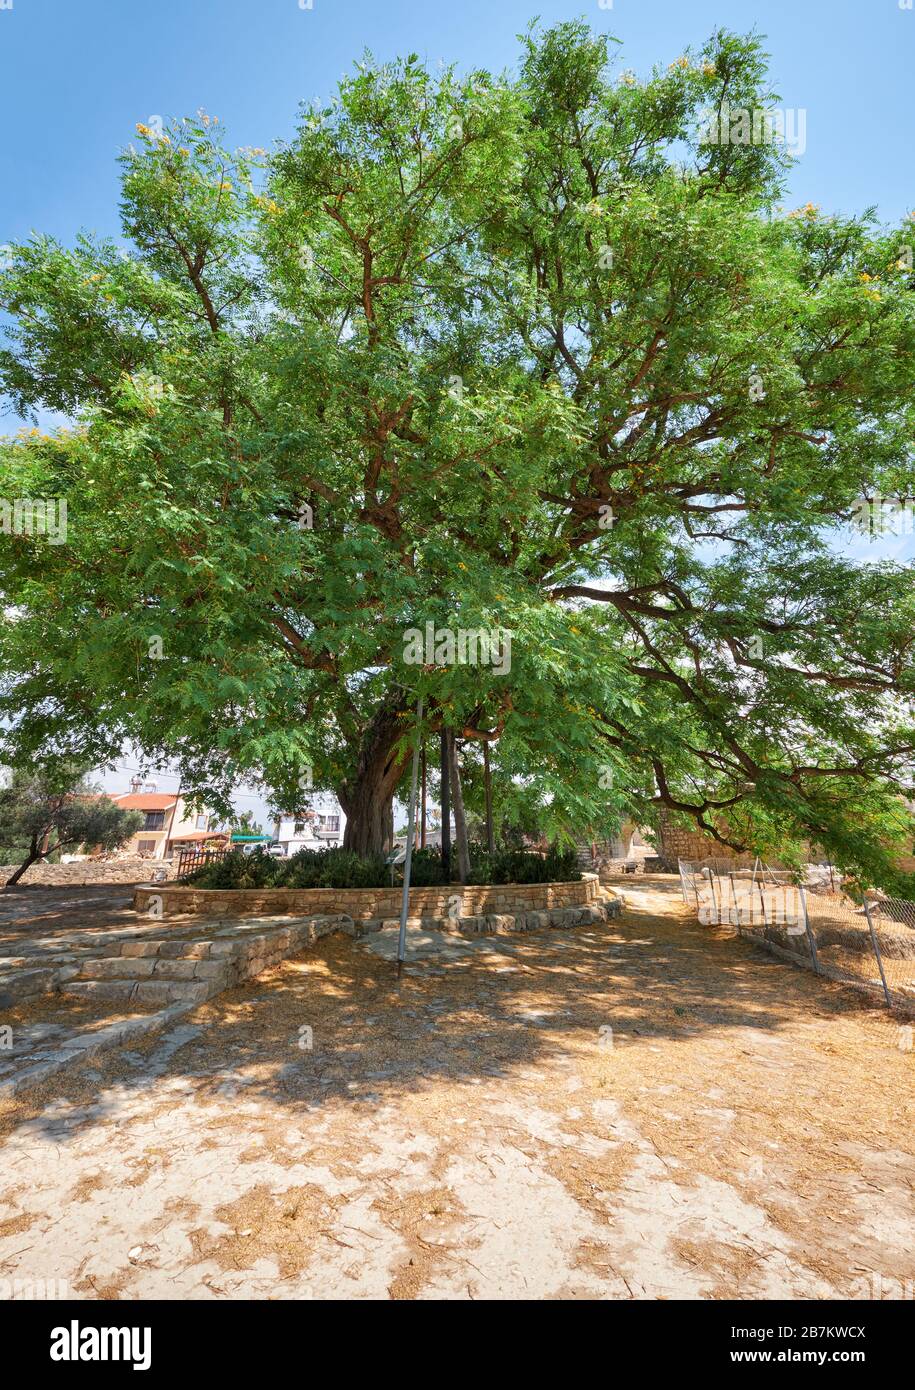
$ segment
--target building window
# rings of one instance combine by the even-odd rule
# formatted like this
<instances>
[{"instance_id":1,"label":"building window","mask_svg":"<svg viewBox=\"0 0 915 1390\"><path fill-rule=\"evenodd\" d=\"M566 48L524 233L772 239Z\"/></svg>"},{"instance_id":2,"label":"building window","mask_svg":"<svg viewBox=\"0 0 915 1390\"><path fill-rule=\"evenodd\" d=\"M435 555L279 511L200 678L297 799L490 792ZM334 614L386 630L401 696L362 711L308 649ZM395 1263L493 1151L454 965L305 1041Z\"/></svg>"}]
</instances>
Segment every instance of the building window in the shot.
<instances>
[{"instance_id":1,"label":"building window","mask_svg":"<svg viewBox=\"0 0 915 1390\"><path fill-rule=\"evenodd\" d=\"M138 840L138 854L150 854L154 853L156 846L156 840Z\"/></svg>"},{"instance_id":2,"label":"building window","mask_svg":"<svg viewBox=\"0 0 915 1390\"><path fill-rule=\"evenodd\" d=\"M208 828L208 816L205 814L201 814L196 817L195 827L197 831L206 831Z\"/></svg>"},{"instance_id":3,"label":"building window","mask_svg":"<svg viewBox=\"0 0 915 1390\"><path fill-rule=\"evenodd\" d=\"M150 831L160 830L164 828L165 820L165 815L164 811L146 812L143 830Z\"/></svg>"},{"instance_id":4,"label":"building window","mask_svg":"<svg viewBox=\"0 0 915 1390\"><path fill-rule=\"evenodd\" d=\"M304 834L305 828L305 823L302 821L295 821L294 834L297 836Z\"/></svg>"}]
</instances>

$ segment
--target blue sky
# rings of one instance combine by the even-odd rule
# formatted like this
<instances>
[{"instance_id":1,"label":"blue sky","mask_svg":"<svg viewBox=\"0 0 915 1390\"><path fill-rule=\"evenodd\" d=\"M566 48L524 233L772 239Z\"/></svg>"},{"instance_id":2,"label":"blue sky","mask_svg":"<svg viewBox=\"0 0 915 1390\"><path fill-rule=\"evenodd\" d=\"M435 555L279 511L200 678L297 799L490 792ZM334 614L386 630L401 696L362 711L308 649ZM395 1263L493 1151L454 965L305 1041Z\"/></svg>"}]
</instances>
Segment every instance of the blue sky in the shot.
<instances>
[{"instance_id":1,"label":"blue sky","mask_svg":"<svg viewBox=\"0 0 915 1390\"><path fill-rule=\"evenodd\" d=\"M899 0L615 0L608 10L597 0L312 0L313 10L299 9L299 0L13 0L12 10L0 10L0 191L0 243L39 229L69 240L80 226L103 233L117 231L117 149L132 140L135 124L154 114L179 117L203 107L223 121L235 143L266 146L293 131L298 102L331 93L338 78L367 47L382 59L413 50L430 60L501 69L517 58L516 34L538 13L545 24L580 15L624 41L625 65L644 72L654 61L670 62L688 43L699 44L717 25L765 33L777 87L784 105L808 111L808 148L793 173L793 198L847 211L874 203L891 220L915 206L912 111L915 10L900 10Z\"/></svg>"},{"instance_id":2,"label":"blue sky","mask_svg":"<svg viewBox=\"0 0 915 1390\"><path fill-rule=\"evenodd\" d=\"M622 64L644 73L656 62L667 63L720 26L765 34L774 80L783 106L806 111L806 150L793 167L788 205L813 202L844 213L874 205L885 220L896 222L915 207L911 92L915 36L915 0L505 0L80 0L12 0L12 9L0 9L0 246L41 230L70 243L79 230L119 235L117 152L134 138L136 123L206 110L221 120L234 144L266 147L293 132L300 102L329 97L342 73L368 48L381 59L415 50L426 59L501 70L518 59L517 36L536 15L545 24L579 16L622 41ZM14 428L20 422L7 416L1 427Z\"/></svg>"},{"instance_id":3,"label":"blue sky","mask_svg":"<svg viewBox=\"0 0 915 1390\"><path fill-rule=\"evenodd\" d=\"M915 207L911 85L915 71L915 11L898 0L611 0L499 0L311 0L230 0L12 0L12 8L0 10L0 245L42 230L70 243L79 229L118 235L116 152L133 138L136 122L187 114L201 107L222 120L235 144L267 147L293 132L299 102L330 96L339 77L367 47L382 59L414 51L429 60L500 69L516 62L517 36L535 15L545 24L579 16L623 41L623 65L643 74L655 62L667 63L720 26L764 33L781 105L807 111L807 146L793 167L788 205L813 202L845 213L875 204L884 220L895 222ZM915 548L910 537L876 545L853 539L850 549L865 559L888 553L907 559ZM18 421L6 417L0 428L13 429Z\"/></svg>"}]
</instances>

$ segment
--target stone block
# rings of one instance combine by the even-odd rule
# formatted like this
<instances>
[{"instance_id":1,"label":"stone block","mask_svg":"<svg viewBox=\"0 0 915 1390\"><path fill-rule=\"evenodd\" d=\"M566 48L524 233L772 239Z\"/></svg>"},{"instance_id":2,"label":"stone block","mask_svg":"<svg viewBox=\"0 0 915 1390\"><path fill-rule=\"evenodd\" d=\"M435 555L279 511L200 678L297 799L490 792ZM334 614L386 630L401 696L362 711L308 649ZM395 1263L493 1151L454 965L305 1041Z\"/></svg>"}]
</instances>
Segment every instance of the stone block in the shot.
<instances>
[{"instance_id":1,"label":"stone block","mask_svg":"<svg viewBox=\"0 0 915 1390\"><path fill-rule=\"evenodd\" d=\"M121 944L119 955L126 958L140 958L157 955L163 943L159 941L147 941L131 942L127 941Z\"/></svg>"},{"instance_id":2,"label":"stone block","mask_svg":"<svg viewBox=\"0 0 915 1390\"><path fill-rule=\"evenodd\" d=\"M210 991L205 983L185 982L169 982L167 1002L172 1003L184 1001L202 1001L206 999Z\"/></svg>"},{"instance_id":3,"label":"stone block","mask_svg":"<svg viewBox=\"0 0 915 1390\"><path fill-rule=\"evenodd\" d=\"M194 978L214 982L228 979L231 962L219 961L199 961L195 963Z\"/></svg>"},{"instance_id":4,"label":"stone block","mask_svg":"<svg viewBox=\"0 0 915 1390\"><path fill-rule=\"evenodd\" d=\"M127 1002L134 996L134 992L147 987L145 983L128 980L75 980L62 986L61 993L68 995L76 995L89 998Z\"/></svg>"},{"instance_id":5,"label":"stone block","mask_svg":"<svg viewBox=\"0 0 915 1390\"><path fill-rule=\"evenodd\" d=\"M166 941L161 944L158 953L159 957L165 959L178 959L183 953L183 949L184 943L177 941Z\"/></svg>"},{"instance_id":6,"label":"stone block","mask_svg":"<svg viewBox=\"0 0 915 1390\"><path fill-rule=\"evenodd\" d=\"M3 985L5 990L16 1000L29 997L52 989L56 982L56 972L51 969L40 969L35 969L12 972L4 978Z\"/></svg>"},{"instance_id":7,"label":"stone block","mask_svg":"<svg viewBox=\"0 0 915 1390\"><path fill-rule=\"evenodd\" d=\"M156 965L156 958L125 958L120 956L111 958L91 958L83 962L80 968L80 978L92 980L138 979L152 975Z\"/></svg>"},{"instance_id":8,"label":"stone block","mask_svg":"<svg viewBox=\"0 0 915 1390\"><path fill-rule=\"evenodd\" d=\"M155 963L154 973L156 978L163 978L177 980L193 979L198 965L196 961L189 959L176 959L160 958Z\"/></svg>"},{"instance_id":9,"label":"stone block","mask_svg":"<svg viewBox=\"0 0 915 1390\"><path fill-rule=\"evenodd\" d=\"M158 1004L164 1006L170 1002L169 991L173 983L165 979L138 982L134 987L136 1001L148 1004Z\"/></svg>"},{"instance_id":10,"label":"stone block","mask_svg":"<svg viewBox=\"0 0 915 1390\"><path fill-rule=\"evenodd\" d=\"M204 941L197 941L184 944L180 953L180 958L185 959L200 960L209 958L211 943Z\"/></svg>"}]
</instances>

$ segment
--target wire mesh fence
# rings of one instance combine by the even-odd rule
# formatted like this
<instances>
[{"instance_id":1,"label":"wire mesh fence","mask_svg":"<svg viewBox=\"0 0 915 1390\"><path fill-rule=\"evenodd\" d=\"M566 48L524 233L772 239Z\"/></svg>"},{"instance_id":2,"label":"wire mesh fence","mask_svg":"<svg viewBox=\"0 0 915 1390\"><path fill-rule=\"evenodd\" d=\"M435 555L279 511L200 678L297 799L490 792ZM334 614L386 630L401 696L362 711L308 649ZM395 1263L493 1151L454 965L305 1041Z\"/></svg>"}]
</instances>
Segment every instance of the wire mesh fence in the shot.
<instances>
[{"instance_id":1,"label":"wire mesh fence","mask_svg":"<svg viewBox=\"0 0 915 1390\"><path fill-rule=\"evenodd\" d=\"M751 869L729 867L726 861L679 861L682 898L704 925L728 925L782 957L825 976L869 992L892 1007L915 1013L915 903L875 894L859 904L842 891L841 878L830 865L809 865L801 883L791 871L775 869L757 862Z\"/></svg>"}]
</instances>

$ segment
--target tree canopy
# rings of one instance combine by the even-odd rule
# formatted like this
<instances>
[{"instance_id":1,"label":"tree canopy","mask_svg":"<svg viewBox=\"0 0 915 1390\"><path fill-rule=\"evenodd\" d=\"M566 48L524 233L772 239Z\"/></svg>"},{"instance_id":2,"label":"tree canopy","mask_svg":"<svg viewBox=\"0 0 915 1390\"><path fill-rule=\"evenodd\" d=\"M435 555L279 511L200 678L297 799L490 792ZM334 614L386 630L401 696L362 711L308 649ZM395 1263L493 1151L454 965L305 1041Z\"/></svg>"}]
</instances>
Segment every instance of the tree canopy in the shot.
<instances>
[{"instance_id":1,"label":"tree canopy","mask_svg":"<svg viewBox=\"0 0 915 1390\"><path fill-rule=\"evenodd\" d=\"M114 756L125 741L180 762L183 784L223 809L233 781L259 776L278 803L294 808L306 788L334 788L347 815L346 847L378 850L391 835L391 801L407 770L417 695L425 697L425 732L451 727L464 741L471 801L479 742L490 742L498 814L535 801L548 832L583 833L628 815L644 825L664 806L728 842L778 853L806 838L863 875L886 878L912 773L913 589L907 567L851 562L830 539L864 496L911 495L915 326L914 225L781 205L789 157L778 140L707 143L708 112L775 108L760 40L722 32L642 79L621 69L607 38L576 22L524 36L517 71L497 76L365 59L325 109L304 109L296 138L271 150L233 150L206 114L148 131L123 155L122 244L83 236L70 249L43 235L13 249L0 294L11 321L0 357L0 382L19 413L50 406L75 418L71 431L20 434L3 445L4 496L68 500L66 544L38 535L6 535L0 544L0 591L10 614L0 644L4 756ZM410 656L408 632L509 634L511 665Z\"/></svg>"}]
</instances>

